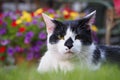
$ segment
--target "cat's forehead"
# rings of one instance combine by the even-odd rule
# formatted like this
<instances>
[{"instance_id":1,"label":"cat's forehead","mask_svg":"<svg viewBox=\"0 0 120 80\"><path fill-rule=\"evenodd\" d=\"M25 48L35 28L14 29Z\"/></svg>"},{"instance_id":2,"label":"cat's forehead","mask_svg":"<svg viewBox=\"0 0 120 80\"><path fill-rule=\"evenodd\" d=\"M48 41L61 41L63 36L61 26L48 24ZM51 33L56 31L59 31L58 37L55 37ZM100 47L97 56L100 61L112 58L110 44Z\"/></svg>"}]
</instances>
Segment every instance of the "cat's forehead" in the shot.
<instances>
[{"instance_id":1,"label":"cat's forehead","mask_svg":"<svg viewBox=\"0 0 120 80\"><path fill-rule=\"evenodd\" d=\"M68 21L64 21L63 24L65 24L67 28L66 33L71 34L72 33L76 34L78 29L79 31L80 29L80 27L79 26L81 22L81 20L72 20Z\"/></svg>"},{"instance_id":2,"label":"cat's forehead","mask_svg":"<svg viewBox=\"0 0 120 80\"><path fill-rule=\"evenodd\" d=\"M69 27L66 32L66 33L65 37L68 38L74 36L75 34Z\"/></svg>"},{"instance_id":3,"label":"cat's forehead","mask_svg":"<svg viewBox=\"0 0 120 80\"><path fill-rule=\"evenodd\" d=\"M78 25L80 20L71 20L62 22L64 24L68 27L72 27Z\"/></svg>"}]
</instances>

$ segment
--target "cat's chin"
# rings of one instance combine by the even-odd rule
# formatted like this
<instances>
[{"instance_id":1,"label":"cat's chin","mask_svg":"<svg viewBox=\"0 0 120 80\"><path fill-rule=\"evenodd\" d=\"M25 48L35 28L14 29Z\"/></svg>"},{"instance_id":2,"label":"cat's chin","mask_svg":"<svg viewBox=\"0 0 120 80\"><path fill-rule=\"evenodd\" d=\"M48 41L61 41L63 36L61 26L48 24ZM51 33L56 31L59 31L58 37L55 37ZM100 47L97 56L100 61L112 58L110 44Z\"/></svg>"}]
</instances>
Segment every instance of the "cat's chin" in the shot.
<instances>
[{"instance_id":1,"label":"cat's chin","mask_svg":"<svg viewBox=\"0 0 120 80\"><path fill-rule=\"evenodd\" d=\"M70 51L66 52L62 55L62 58L66 59L70 59L74 57L75 55L75 53Z\"/></svg>"}]
</instances>

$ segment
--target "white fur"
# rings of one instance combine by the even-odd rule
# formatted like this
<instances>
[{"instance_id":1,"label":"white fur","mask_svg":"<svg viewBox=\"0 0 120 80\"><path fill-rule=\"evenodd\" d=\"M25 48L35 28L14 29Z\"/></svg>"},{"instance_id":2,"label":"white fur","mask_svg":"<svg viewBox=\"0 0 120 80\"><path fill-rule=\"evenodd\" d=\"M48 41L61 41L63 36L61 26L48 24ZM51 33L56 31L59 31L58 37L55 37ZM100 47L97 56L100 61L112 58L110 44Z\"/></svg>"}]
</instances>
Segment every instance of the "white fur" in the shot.
<instances>
[{"instance_id":1,"label":"white fur","mask_svg":"<svg viewBox=\"0 0 120 80\"><path fill-rule=\"evenodd\" d=\"M38 69L38 71L42 72L54 70L56 71L61 70L65 71L69 71L75 68L76 65L78 65L82 67L93 68L94 65L92 63L92 58L93 52L95 49L95 45L93 44L89 46L83 46L80 41L76 39L75 41L75 37L76 33L75 35L69 28L67 31L67 33L64 38L66 39L62 40L59 40L58 43L54 44L50 44L48 40L47 42L47 45L48 49L44 56L41 58L40 63ZM73 42L73 47L69 50L74 53L70 54L72 53L67 53L69 49L65 46L64 45L65 41L69 38L71 37L74 43ZM48 38L49 40L49 38L51 34L48 34ZM99 68L95 66L94 69L95 69ZM76 59L78 60L73 60Z\"/></svg>"}]
</instances>

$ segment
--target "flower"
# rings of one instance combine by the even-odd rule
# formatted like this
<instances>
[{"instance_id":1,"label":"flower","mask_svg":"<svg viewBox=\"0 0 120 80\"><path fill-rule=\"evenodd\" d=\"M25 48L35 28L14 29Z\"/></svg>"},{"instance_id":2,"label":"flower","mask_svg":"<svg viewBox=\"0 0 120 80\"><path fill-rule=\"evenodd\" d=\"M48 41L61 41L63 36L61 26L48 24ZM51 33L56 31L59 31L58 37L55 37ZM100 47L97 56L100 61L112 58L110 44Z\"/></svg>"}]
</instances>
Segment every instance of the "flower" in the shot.
<instances>
[{"instance_id":1,"label":"flower","mask_svg":"<svg viewBox=\"0 0 120 80\"><path fill-rule=\"evenodd\" d=\"M43 28L45 26L44 22L40 22L39 24L39 28Z\"/></svg>"},{"instance_id":2,"label":"flower","mask_svg":"<svg viewBox=\"0 0 120 80\"><path fill-rule=\"evenodd\" d=\"M31 14L26 11L24 11L23 10L22 15L20 18L16 20L16 24L20 24L24 22L31 22L32 21L32 17Z\"/></svg>"},{"instance_id":3,"label":"flower","mask_svg":"<svg viewBox=\"0 0 120 80\"><path fill-rule=\"evenodd\" d=\"M37 41L36 42L37 45L42 45L43 43L44 42L39 40Z\"/></svg>"},{"instance_id":4,"label":"flower","mask_svg":"<svg viewBox=\"0 0 120 80\"><path fill-rule=\"evenodd\" d=\"M49 9L47 10L51 15L53 13L54 15L55 11L54 9Z\"/></svg>"},{"instance_id":5,"label":"flower","mask_svg":"<svg viewBox=\"0 0 120 80\"><path fill-rule=\"evenodd\" d=\"M10 12L9 15L12 20L16 20L17 18L17 16L12 12Z\"/></svg>"},{"instance_id":6,"label":"flower","mask_svg":"<svg viewBox=\"0 0 120 80\"><path fill-rule=\"evenodd\" d=\"M16 35L18 37L22 36L23 34L21 32L17 32Z\"/></svg>"},{"instance_id":7,"label":"flower","mask_svg":"<svg viewBox=\"0 0 120 80\"><path fill-rule=\"evenodd\" d=\"M46 39L46 33L42 32L40 32L38 37L40 38L38 39Z\"/></svg>"},{"instance_id":8,"label":"flower","mask_svg":"<svg viewBox=\"0 0 120 80\"><path fill-rule=\"evenodd\" d=\"M3 46L7 45L8 43L9 45L9 40L1 40L0 44Z\"/></svg>"},{"instance_id":9,"label":"flower","mask_svg":"<svg viewBox=\"0 0 120 80\"><path fill-rule=\"evenodd\" d=\"M16 27L17 25L16 21L13 21L11 24L12 27Z\"/></svg>"},{"instance_id":10,"label":"flower","mask_svg":"<svg viewBox=\"0 0 120 80\"><path fill-rule=\"evenodd\" d=\"M34 17L35 16L34 13L35 12L31 12L31 16Z\"/></svg>"},{"instance_id":11,"label":"flower","mask_svg":"<svg viewBox=\"0 0 120 80\"><path fill-rule=\"evenodd\" d=\"M7 53L9 56L13 56L15 52L14 49L15 48L9 47L8 46Z\"/></svg>"},{"instance_id":12,"label":"flower","mask_svg":"<svg viewBox=\"0 0 120 80\"><path fill-rule=\"evenodd\" d=\"M6 47L4 46L0 46L0 53L5 53L6 49Z\"/></svg>"},{"instance_id":13,"label":"flower","mask_svg":"<svg viewBox=\"0 0 120 80\"><path fill-rule=\"evenodd\" d=\"M38 22L38 20L34 19L32 22L32 24L36 25Z\"/></svg>"},{"instance_id":14,"label":"flower","mask_svg":"<svg viewBox=\"0 0 120 80\"><path fill-rule=\"evenodd\" d=\"M55 15L53 14L49 14L49 15L51 18L55 18Z\"/></svg>"},{"instance_id":15,"label":"flower","mask_svg":"<svg viewBox=\"0 0 120 80\"><path fill-rule=\"evenodd\" d=\"M77 12L71 12L70 15L72 18L73 19L75 19L79 17L79 13Z\"/></svg>"},{"instance_id":16,"label":"flower","mask_svg":"<svg viewBox=\"0 0 120 80\"><path fill-rule=\"evenodd\" d=\"M35 53L34 56L35 58L39 59L41 55L41 53L37 52L39 53Z\"/></svg>"},{"instance_id":17,"label":"flower","mask_svg":"<svg viewBox=\"0 0 120 80\"><path fill-rule=\"evenodd\" d=\"M26 37L31 38L34 36L34 32L30 31L26 33Z\"/></svg>"},{"instance_id":18,"label":"flower","mask_svg":"<svg viewBox=\"0 0 120 80\"><path fill-rule=\"evenodd\" d=\"M31 25L30 22L26 22L25 25L27 27L29 27Z\"/></svg>"},{"instance_id":19,"label":"flower","mask_svg":"<svg viewBox=\"0 0 120 80\"><path fill-rule=\"evenodd\" d=\"M0 61L4 61L5 59L4 55L3 57L2 55L0 58Z\"/></svg>"},{"instance_id":20,"label":"flower","mask_svg":"<svg viewBox=\"0 0 120 80\"><path fill-rule=\"evenodd\" d=\"M21 18L20 20L19 18L17 21L16 19L16 24L21 24L22 22Z\"/></svg>"},{"instance_id":21,"label":"flower","mask_svg":"<svg viewBox=\"0 0 120 80\"><path fill-rule=\"evenodd\" d=\"M33 59L34 55L34 53L30 52L28 53L27 54L26 60L27 59L29 61Z\"/></svg>"},{"instance_id":22,"label":"flower","mask_svg":"<svg viewBox=\"0 0 120 80\"><path fill-rule=\"evenodd\" d=\"M2 19L0 19L0 25L4 24L3 23Z\"/></svg>"},{"instance_id":23,"label":"flower","mask_svg":"<svg viewBox=\"0 0 120 80\"><path fill-rule=\"evenodd\" d=\"M18 46L15 47L15 52L20 52L21 50L22 49Z\"/></svg>"},{"instance_id":24,"label":"flower","mask_svg":"<svg viewBox=\"0 0 120 80\"><path fill-rule=\"evenodd\" d=\"M93 24L91 28L93 32L94 31L97 32L98 30L96 26L94 25Z\"/></svg>"},{"instance_id":25,"label":"flower","mask_svg":"<svg viewBox=\"0 0 120 80\"><path fill-rule=\"evenodd\" d=\"M27 22L31 22L32 21L32 17L31 14L26 11L24 11L23 10L22 15L20 19Z\"/></svg>"},{"instance_id":26,"label":"flower","mask_svg":"<svg viewBox=\"0 0 120 80\"><path fill-rule=\"evenodd\" d=\"M4 17L2 16L4 15L0 13L0 18Z\"/></svg>"},{"instance_id":27,"label":"flower","mask_svg":"<svg viewBox=\"0 0 120 80\"><path fill-rule=\"evenodd\" d=\"M6 28L0 28L0 35L2 35L6 34L6 30L7 32Z\"/></svg>"},{"instance_id":28,"label":"flower","mask_svg":"<svg viewBox=\"0 0 120 80\"><path fill-rule=\"evenodd\" d=\"M2 25L2 27L7 27L7 23L5 22L3 22Z\"/></svg>"},{"instance_id":29,"label":"flower","mask_svg":"<svg viewBox=\"0 0 120 80\"><path fill-rule=\"evenodd\" d=\"M20 53L21 53L25 50L19 46L17 46L14 48L15 52Z\"/></svg>"},{"instance_id":30,"label":"flower","mask_svg":"<svg viewBox=\"0 0 120 80\"><path fill-rule=\"evenodd\" d=\"M25 44L29 44L31 41L31 39L34 35L35 34L31 31L30 31L26 33L24 41Z\"/></svg>"},{"instance_id":31,"label":"flower","mask_svg":"<svg viewBox=\"0 0 120 80\"><path fill-rule=\"evenodd\" d=\"M34 52L39 52L40 48L40 46L33 46Z\"/></svg>"},{"instance_id":32,"label":"flower","mask_svg":"<svg viewBox=\"0 0 120 80\"><path fill-rule=\"evenodd\" d=\"M42 15L40 14L44 11L43 10L42 8L38 9L34 12L34 14L35 16L40 15Z\"/></svg>"},{"instance_id":33,"label":"flower","mask_svg":"<svg viewBox=\"0 0 120 80\"><path fill-rule=\"evenodd\" d=\"M31 40L31 38L27 37L24 39L24 43L27 44L29 44Z\"/></svg>"},{"instance_id":34,"label":"flower","mask_svg":"<svg viewBox=\"0 0 120 80\"><path fill-rule=\"evenodd\" d=\"M19 32L23 32L27 29L24 27L20 27L19 30Z\"/></svg>"}]
</instances>

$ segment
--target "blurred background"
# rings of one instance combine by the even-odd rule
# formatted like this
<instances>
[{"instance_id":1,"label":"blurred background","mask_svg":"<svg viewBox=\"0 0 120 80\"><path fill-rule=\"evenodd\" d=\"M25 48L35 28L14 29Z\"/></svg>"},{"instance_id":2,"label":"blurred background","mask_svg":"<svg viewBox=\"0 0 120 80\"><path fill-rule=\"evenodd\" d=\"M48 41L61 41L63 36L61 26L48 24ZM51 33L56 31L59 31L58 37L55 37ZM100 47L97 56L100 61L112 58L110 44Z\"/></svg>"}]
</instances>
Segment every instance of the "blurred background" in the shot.
<instances>
[{"instance_id":1,"label":"blurred background","mask_svg":"<svg viewBox=\"0 0 120 80\"><path fill-rule=\"evenodd\" d=\"M27 64L37 63L45 51L46 49L46 36L45 25L41 16L41 13L45 13L49 15L49 16L62 21L63 20L74 20L80 18L81 18L86 15L95 10L97 11L96 18L94 25L93 24L91 28L92 30L92 34L94 42L98 44L113 45L120 45L120 0L0 0L0 66L6 66L20 64L25 61L29 63Z\"/></svg>"}]
</instances>

